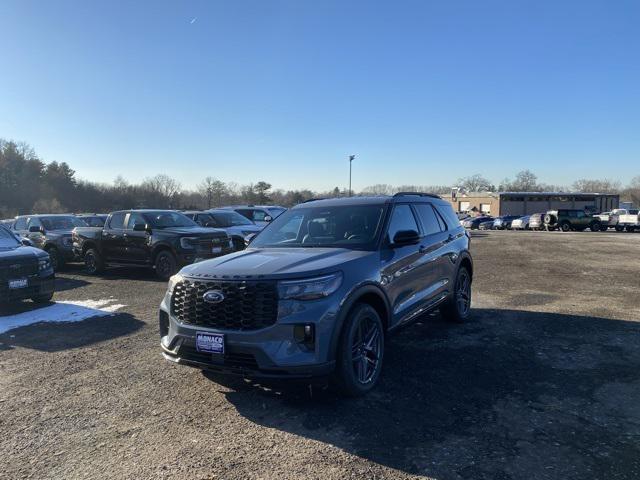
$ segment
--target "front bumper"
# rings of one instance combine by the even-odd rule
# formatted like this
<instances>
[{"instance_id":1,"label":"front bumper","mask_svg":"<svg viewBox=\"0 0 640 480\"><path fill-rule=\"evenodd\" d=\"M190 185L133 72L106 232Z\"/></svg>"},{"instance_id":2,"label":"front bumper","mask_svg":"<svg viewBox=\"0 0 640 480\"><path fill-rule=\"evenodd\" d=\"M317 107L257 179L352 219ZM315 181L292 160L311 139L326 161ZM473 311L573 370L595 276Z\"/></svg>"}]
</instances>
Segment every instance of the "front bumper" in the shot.
<instances>
[{"instance_id":1,"label":"front bumper","mask_svg":"<svg viewBox=\"0 0 640 480\"><path fill-rule=\"evenodd\" d=\"M177 320L170 312L170 294L166 294L161 304L159 316L162 354L166 360L179 364L226 374L230 374L253 378L307 379L327 376L332 373L335 367L335 361L330 356L330 344L336 324L336 315L330 306L334 302L315 301L299 307L294 314L280 314L275 324L261 329L244 331L216 329L184 324ZM198 352L195 345L196 332L224 333L225 337L225 355ZM313 346L298 343L294 337L294 326L302 324L314 324L315 336Z\"/></svg>"},{"instance_id":2,"label":"front bumper","mask_svg":"<svg viewBox=\"0 0 640 480\"><path fill-rule=\"evenodd\" d=\"M26 287L17 289L8 289L8 280L0 281L0 303L4 303L23 300L46 295L53 293L55 289L55 277L53 273L45 276L32 276L28 277L28 284Z\"/></svg>"}]
</instances>

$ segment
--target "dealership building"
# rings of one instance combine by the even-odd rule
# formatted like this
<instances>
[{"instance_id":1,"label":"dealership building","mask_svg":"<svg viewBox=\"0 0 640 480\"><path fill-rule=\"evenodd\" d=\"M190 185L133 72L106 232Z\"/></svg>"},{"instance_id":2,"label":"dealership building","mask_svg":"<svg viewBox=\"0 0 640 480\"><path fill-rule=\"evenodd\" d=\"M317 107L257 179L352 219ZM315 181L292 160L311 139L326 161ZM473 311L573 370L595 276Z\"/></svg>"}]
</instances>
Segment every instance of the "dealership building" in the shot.
<instances>
[{"instance_id":1,"label":"dealership building","mask_svg":"<svg viewBox=\"0 0 640 480\"><path fill-rule=\"evenodd\" d=\"M564 209L576 209L594 212L604 212L619 207L619 195L615 194L585 193L572 193L560 192L556 193L538 192L479 192L461 193L454 190L450 196L443 196L444 199L450 202L456 212L476 212L494 216L505 215L526 215L536 213L543 213L549 210Z\"/></svg>"}]
</instances>

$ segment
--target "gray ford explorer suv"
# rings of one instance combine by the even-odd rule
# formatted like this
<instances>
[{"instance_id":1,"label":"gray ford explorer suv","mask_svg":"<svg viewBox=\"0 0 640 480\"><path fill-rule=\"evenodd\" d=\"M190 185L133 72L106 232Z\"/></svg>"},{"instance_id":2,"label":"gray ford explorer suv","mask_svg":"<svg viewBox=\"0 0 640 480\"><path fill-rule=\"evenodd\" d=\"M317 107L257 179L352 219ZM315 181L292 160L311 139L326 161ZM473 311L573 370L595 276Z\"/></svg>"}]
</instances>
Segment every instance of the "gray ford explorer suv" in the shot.
<instances>
[{"instance_id":1,"label":"gray ford explorer suv","mask_svg":"<svg viewBox=\"0 0 640 480\"><path fill-rule=\"evenodd\" d=\"M356 197L309 201L292 208L274 220L253 239L246 250L185 267L171 279L160 307L159 319L162 351L167 360L199 368L254 377L302 378L331 377L345 394L355 396L368 392L377 382L383 365L385 341L388 332L437 307L446 319L459 322L467 318L470 312L473 265L469 249L470 239L448 202L432 195L417 193L400 193L390 197Z\"/></svg>"}]
</instances>

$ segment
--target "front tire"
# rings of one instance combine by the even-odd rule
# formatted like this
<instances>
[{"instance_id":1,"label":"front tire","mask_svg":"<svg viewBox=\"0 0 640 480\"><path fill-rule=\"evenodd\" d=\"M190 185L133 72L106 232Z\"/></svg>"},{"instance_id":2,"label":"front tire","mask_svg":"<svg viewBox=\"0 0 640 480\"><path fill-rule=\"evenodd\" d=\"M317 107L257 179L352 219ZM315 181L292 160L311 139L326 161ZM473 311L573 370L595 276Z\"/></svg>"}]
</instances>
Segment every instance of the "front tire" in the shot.
<instances>
[{"instance_id":1,"label":"front tire","mask_svg":"<svg viewBox=\"0 0 640 480\"><path fill-rule=\"evenodd\" d=\"M85 252L84 257L84 261L86 269L88 273L93 275L101 273L105 270L105 264L103 259L99 252L95 248L90 248Z\"/></svg>"},{"instance_id":2,"label":"front tire","mask_svg":"<svg viewBox=\"0 0 640 480\"><path fill-rule=\"evenodd\" d=\"M177 262L175 257L170 251L165 250L158 253L154 263L156 275L162 280L166 281L170 280L168 279L177 272Z\"/></svg>"},{"instance_id":3,"label":"front tire","mask_svg":"<svg viewBox=\"0 0 640 480\"><path fill-rule=\"evenodd\" d=\"M374 388L378 381L382 367L384 355L384 331L383 324L377 311L371 306L367 304L356 304L345 321L338 347L336 372L335 379L338 387L342 394L352 397L362 396Z\"/></svg>"},{"instance_id":4,"label":"front tire","mask_svg":"<svg viewBox=\"0 0 640 480\"><path fill-rule=\"evenodd\" d=\"M462 266L459 269L455 279L453 295L444 303L440 309L442 316L448 321L455 323L463 323L469 317L471 306L471 286L472 278L470 273L466 267Z\"/></svg>"},{"instance_id":5,"label":"front tire","mask_svg":"<svg viewBox=\"0 0 640 480\"><path fill-rule=\"evenodd\" d=\"M49 254L51 265L54 271L55 272L59 271L64 265L64 261L57 248L53 247L49 247L44 250Z\"/></svg>"},{"instance_id":6,"label":"front tire","mask_svg":"<svg viewBox=\"0 0 640 480\"><path fill-rule=\"evenodd\" d=\"M39 304L48 303L52 300L54 294L52 291L51 293L32 297L31 300L35 303Z\"/></svg>"}]
</instances>

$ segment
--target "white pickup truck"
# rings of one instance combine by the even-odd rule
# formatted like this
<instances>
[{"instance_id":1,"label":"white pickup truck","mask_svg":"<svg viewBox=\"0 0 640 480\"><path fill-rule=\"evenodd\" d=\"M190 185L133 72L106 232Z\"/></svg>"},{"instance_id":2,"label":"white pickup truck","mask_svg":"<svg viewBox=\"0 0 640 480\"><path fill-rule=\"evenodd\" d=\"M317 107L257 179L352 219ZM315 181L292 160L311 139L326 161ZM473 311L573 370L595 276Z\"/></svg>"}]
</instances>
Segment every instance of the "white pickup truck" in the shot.
<instances>
[{"instance_id":1,"label":"white pickup truck","mask_svg":"<svg viewBox=\"0 0 640 480\"><path fill-rule=\"evenodd\" d=\"M637 209L613 209L609 219L609 225L615 227L616 231L620 232L626 229L628 232L632 232L636 230L640 230L640 211Z\"/></svg>"}]
</instances>

